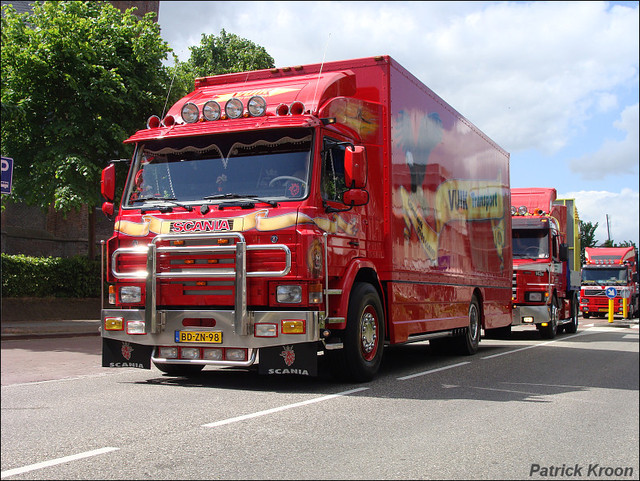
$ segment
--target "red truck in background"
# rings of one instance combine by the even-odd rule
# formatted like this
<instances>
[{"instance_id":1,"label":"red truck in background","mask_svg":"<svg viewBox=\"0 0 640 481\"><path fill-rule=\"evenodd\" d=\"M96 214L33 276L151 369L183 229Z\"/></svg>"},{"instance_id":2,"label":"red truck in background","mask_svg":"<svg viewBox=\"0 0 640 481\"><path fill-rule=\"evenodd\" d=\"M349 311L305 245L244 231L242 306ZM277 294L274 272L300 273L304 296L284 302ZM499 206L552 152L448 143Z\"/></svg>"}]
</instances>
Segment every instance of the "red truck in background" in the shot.
<instances>
[{"instance_id":1,"label":"red truck in background","mask_svg":"<svg viewBox=\"0 0 640 481\"><path fill-rule=\"evenodd\" d=\"M582 268L581 309L584 319L592 316L605 317L609 310L609 298L606 293L608 289L614 288L614 313L630 319L638 316L639 308L638 271L638 254L633 246L627 247L585 247L585 263ZM627 311L624 313L624 298L627 303Z\"/></svg>"},{"instance_id":2,"label":"red truck in background","mask_svg":"<svg viewBox=\"0 0 640 481\"><path fill-rule=\"evenodd\" d=\"M119 210L114 213L114 164L104 169L102 178L103 212L115 216L114 234L107 243L106 270L111 305L102 310L103 367L156 367L172 375L192 375L206 366L248 367L257 364L261 375L317 375L319 355L338 376L357 381L372 380L379 368L385 346L428 340L437 348L468 354L476 353L482 333L504 328L511 323L510 286L512 267L509 204L509 155L393 59L381 56L353 60L271 69L196 79L195 90L172 106L163 120L155 116L126 142L136 145Z\"/></svg>"},{"instance_id":3,"label":"red truck in background","mask_svg":"<svg viewBox=\"0 0 640 481\"><path fill-rule=\"evenodd\" d=\"M513 325L534 324L544 338L552 338L563 330L569 333L575 333L578 327L580 280L580 242L578 213L573 199L556 199L557 193L555 188L511 188L513 266L513 282L512 286L513 308Z\"/></svg>"}]
</instances>

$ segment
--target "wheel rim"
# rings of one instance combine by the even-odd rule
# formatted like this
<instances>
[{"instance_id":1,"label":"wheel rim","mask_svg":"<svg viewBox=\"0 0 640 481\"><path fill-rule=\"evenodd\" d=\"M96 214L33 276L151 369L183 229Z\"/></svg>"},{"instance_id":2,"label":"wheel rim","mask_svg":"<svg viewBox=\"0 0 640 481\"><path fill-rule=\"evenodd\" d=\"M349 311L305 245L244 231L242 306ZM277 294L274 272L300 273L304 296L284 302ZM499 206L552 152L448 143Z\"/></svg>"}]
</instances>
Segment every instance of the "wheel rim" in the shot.
<instances>
[{"instance_id":1,"label":"wheel rim","mask_svg":"<svg viewBox=\"0 0 640 481\"><path fill-rule=\"evenodd\" d=\"M469 312L469 333L470 339L474 341L478 338L479 324L479 318L477 306L475 304L471 304Z\"/></svg>"},{"instance_id":2,"label":"wheel rim","mask_svg":"<svg viewBox=\"0 0 640 481\"><path fill-rule=\"evenodd\" d=\"M360 326L361 327L360 331L361 349L363 357L366 361L371 361L375 356L377 352L378 342L378 333L379 327L377 314L373 306L368 305L365 309L361 317Z\"/></svg>"}]
</instances>

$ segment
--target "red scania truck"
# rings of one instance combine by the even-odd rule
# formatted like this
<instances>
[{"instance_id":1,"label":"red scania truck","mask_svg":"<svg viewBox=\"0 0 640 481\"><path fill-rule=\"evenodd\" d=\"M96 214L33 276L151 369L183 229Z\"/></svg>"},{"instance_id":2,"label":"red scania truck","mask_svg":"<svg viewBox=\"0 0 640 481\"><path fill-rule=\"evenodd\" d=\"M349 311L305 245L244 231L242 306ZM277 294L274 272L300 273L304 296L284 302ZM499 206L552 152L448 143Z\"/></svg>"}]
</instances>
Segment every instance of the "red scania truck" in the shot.
<instances>
[{"instance_id":1,"label":"red scania truck","mask_svg":"<svg viewBox=\"0 0 640 481\"><path fill-rule=\"evenodd\" d=\"M371 380L378 370L385 346L431 339L436 346L471 355L477 351L482 330L501 329L511 323L510 288L512 264L509 205L509 155L393 59L383 56L197 78L194 90L175 104L163 119L151 116L146 127L124 141L136 145L112 236L105 245L110 306L102 310L103 366L151 368L151 363L170 375L190 375L207 366L257 367L261 374L317 375L319 357L337 374L356 381ZM102 171L103 212L114 215L114 164Z\"/></svg>"},{"instance_id":2,"label":"red scania truck","mask_svg":"<svg viewBox=\"0 0 640 481\"><path fill-rule=\"evenodd\" d=\"M585 263L582 268L581 310L584 318L588 318L592 315L600 317L604 317L609 311L609 299L607 291L613 294L614 308L614 315L619 315L630 319L638 316L639 309L638 305L639 299L637 266L638 262L638 254L633 246L626 247L601 247L585 248ZM624 311L626 298L626 312Z\"/></svg>"},{"instance_id":3,"label":"red scania truck","mask_svg":"<svg viewBox=\"0 0 640 481\"><path fill-rule=\"evenodd\" d=\"M513 325L534 324L544 338L552 338L563 330L569 333L575 333L578 327L580 280L580 250L579 219L574 199L557 199L556 188L511 188L513 268Z\"/></svg>"}]
</instances>

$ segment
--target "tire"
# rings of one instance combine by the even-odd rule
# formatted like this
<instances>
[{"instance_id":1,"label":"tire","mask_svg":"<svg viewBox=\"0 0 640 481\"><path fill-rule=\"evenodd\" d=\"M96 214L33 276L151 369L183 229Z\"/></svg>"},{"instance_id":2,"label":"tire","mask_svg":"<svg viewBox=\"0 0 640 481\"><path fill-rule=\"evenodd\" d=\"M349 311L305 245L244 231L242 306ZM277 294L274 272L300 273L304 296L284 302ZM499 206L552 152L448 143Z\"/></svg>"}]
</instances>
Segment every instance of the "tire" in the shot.
<instances>
[{"instance_id":1,"label":"tire","mask_svg":"<svg viewBox=\"0 0 640 481\"><path fill-rule=\"evenodd\" d=\"M585 319L589 319L591 315L592 314L587 313L583 313L583 318Z\"/></svg>"},{"instance_id":2,"label":"tire","mask_svg":"<svg viewBox=\"0 0 640 481\"><path fill-rule=\"evenodd\" d=\"M570 304L571 316L571 321L564 325L564 331L569 334L573 334L577 332L579 322L578 318L579 314L579 308L577 296L576 294L573 294L571 298Z\"/></svg>"},{"instance_id":3,"label":"tire","mask_svg":"<svg viewBox=\"0 0 640 481\"><path fill-rule=\"evenodd\" d=\"M549 315L550 319L548 324L546 327L540 326L539 330L542 337L548 339L554 339L558 331L558 303L556 295L554 293L549 309L550 310Z\"/></svg>"},{"instance_id":4,"label":"tire","mask_svg":"<svg viewBox=\"0 0 640 481\"><path fill-rule=\"evenodd\" d=\"M154 362L154 365L161 371L167 374L174 376L182 376L187 377L196 375L200 373L204 367L204 365L186 364L174 364L162 363Z\"/></svg>"},{"instance_id":5,"label":"tire","mask_svg":"<svg viewBox=\"0 0 640 481\"><path fill-rule=\"evenodd\" d=\"M463 355L474 355L478 350L481 337L481 317L479 304L475 295L474 295L471 300L468 311L468 325L463 336L456 338L458 352Z\"/></svg>"},{"instance_id":6,"label":"tire","mask_svg":"<svg viewBox=\"0 0 640 481\"><path fill-rule=\"evenodd\" d=\"M378 293L372 285L367 283L355 283L350 296L347 317L347 323L343 338L344 349L330 352L331 366L334 375L339 378L356 382L366 382L374 378L378 371L381 363L384 345L385 326L384 313Z\"/></svg>"}]
</instances>

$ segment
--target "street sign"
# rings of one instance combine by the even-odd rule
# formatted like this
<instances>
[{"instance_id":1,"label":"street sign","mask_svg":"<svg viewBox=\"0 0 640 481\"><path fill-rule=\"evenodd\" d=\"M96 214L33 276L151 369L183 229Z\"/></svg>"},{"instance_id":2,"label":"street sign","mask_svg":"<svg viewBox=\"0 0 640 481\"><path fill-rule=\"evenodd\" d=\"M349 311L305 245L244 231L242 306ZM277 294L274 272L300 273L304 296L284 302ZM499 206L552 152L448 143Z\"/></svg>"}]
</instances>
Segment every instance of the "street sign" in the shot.
<instances>
[{"instance_id":1,"label":"street sign","mask_svg":"<svg viewBox=\"0 0 640 481\"><path fill-rule=\"evenodd\" d=\"M615 287L607 287L605 291L606 294L609 299L613 299L618 295L617 291Z\"/></svg>"},{"instance_id":2,"label":"street sign","mask_svg":"<svg viewBox=\"0 0 640 481\"><path fill-rule=\"evenodd\" d=\"M12 186L13 158L1 156L1 194L11 194Z\"/></svg>"}]
</instances>

